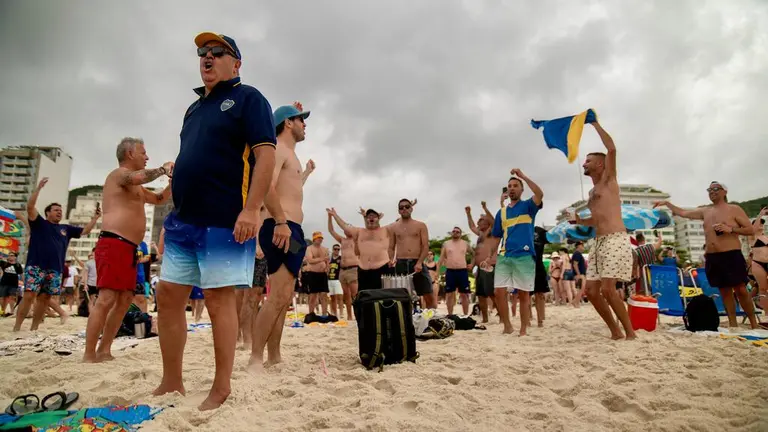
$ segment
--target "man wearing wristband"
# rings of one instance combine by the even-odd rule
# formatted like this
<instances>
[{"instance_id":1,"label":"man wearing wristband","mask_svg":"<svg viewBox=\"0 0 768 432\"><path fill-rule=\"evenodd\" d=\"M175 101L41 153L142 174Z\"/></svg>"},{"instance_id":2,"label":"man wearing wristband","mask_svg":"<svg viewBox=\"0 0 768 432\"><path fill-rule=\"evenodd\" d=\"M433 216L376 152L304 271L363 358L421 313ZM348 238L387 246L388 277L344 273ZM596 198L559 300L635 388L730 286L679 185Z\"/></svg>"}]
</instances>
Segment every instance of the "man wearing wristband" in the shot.
<instances>
[{"instance_id":1,"label":"man wearing wristband","mask_svg":"<svg viewBox=\"0 0 768 432\"><path fill-rule=\"evenodd\" d=\"M105 180L103 193L104 219L101 232L94 252L96 267L96 286L99 291L99 299L90 311L86 331L86 341L83 361L91 363L112 360L111 345L133 300L137 277L138 262L136 251L144 236L146 223L144 204L163 204L170 196L170 186L160 193L152 192L142 186L164 175L170 175L174 165L171 161L156 169L145 169L148 158L143 141L137 138L124 138L117 147L118 168L112 171ZM97 349L100 334L101 341Z\"/></svg>"},{"instance_id":2,"label":"man wearing wristband","mask_svg":"<svg viewBox=\"0 0 768 432\"><path fill-rule=\"evenodd\" d=\"M301 269L307 246L301 225L304 216L302 208L304 179L300 162L295 152L296 144L305 139L305 121L310 115L310 111L304 111L300 102L280 107L274 112L275 131L278 143L275 158L275 164L268 193L264 201L265 208L262 212L263 224L259 233L259 244L266 257L270 283L270 294L253 322L252 332L253 344L248 370L253 373L259 373L265 366L263 359L265 346L268 352L266 367L281 362L280 346L285 317L293 296L296 279Z\"/></svg>"},{"instance_id":3,"label":"man wearing wristband","mask_svg":"<svg viewBox=\"0 0 768 432\"><path fill-rule=\"evenodd\" d=\"M206 306L211 318L216 371L208 396L199 406L200 411L218 408L229 397L238 328L235 286L250 286L253 280L256 238L260 221L259 213L273 173L276 140L271 107L265 98L256 88L240 83L241 53L233 39L224 35L207 32L195 36L200 74L204 85L194 90L198 97L186 111L180 136L180 149L174 169L172 192L175 210L164 221L164 254L160 280L157 287L157 300L159 315L158 330L163 363L163 379L153 395L160 395L173 392L185 393L182 377L182 362L187 332L185 308L193 286L203 288Z\"/></svg>"}]
</instances>

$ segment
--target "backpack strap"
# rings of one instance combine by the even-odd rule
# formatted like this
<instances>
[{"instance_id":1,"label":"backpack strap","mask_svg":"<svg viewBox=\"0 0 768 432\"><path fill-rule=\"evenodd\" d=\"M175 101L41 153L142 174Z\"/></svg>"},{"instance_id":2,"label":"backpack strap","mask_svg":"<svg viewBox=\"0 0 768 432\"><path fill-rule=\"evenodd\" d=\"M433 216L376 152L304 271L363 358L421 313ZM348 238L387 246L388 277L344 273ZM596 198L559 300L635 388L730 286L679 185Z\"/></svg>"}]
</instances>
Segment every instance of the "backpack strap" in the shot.
<instances>
[{"instance_id":1,"label":"backpack strap","mask_svg":"<svg viewBox=\"0 0 768 432\"><path fill-rule=\"evenodd\" d=\"M374 305L376 329L376 341L374 351L370 361L368 365L368 369L372 369L374 367L378 364L380 367L380 372L383 368L384 355L381 352L382 339L381 316L380 302L375 302Z\"/></svg>"},{"instance_id":2,"label":"backpack strap","mask_svg":"<svg viewBox=\"0 0 768 432\"><path fill-rule=\"evenodd\" d=\"M405 328L404 314L404 310L401 302L396 302L398 313L399 322L401 337L403 352L403 356L405 359L409 359L408 350L408 346L406 333Z\"/></svg>"}]
</instances>

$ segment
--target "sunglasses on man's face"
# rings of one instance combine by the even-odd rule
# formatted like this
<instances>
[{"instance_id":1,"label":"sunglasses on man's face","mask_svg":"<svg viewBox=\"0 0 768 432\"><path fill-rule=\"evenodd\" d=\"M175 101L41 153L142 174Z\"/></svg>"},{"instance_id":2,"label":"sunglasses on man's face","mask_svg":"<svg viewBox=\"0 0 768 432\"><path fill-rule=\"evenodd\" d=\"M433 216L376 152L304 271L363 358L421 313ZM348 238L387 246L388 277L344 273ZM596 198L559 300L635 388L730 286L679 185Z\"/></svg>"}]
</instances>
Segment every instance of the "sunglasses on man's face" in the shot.
<instances>
[{"instance_id":1,"label":"sunglasses on man's face","mask_svg":"<svg viewBox=\"0 0 768 432\"><path fill-rule=\"evenodd\" d=\"M720 188L722 187L709 187L711 188L707 188L707 192L711 193L712 192L718 192L724 189Z\"/></svg>"},{"instance_id":2,"label":"sunglasses on man's face","mask_svg":"<svg viewBox=\"0 0 768 432\"><path fill-rule=\"evenodd\" d=\"M206 47L205 46L197 49L197 53L199 57L204 57L210 52L213 56L217 58L221 57L225 54L235 57L234 53L226 48L222 46L218 46Z\"/></svg>"},{"instance_id":3,"label":"sunglasses on man's face","mask_svg":"<svg viewBox=\"0 0 768 432\"><path fill-rule=\"evenodd\" d=\"M403 206L399 206L399 210L407 210L411 208L411 205L401 205Z\"/></svg>"}]
</instances>

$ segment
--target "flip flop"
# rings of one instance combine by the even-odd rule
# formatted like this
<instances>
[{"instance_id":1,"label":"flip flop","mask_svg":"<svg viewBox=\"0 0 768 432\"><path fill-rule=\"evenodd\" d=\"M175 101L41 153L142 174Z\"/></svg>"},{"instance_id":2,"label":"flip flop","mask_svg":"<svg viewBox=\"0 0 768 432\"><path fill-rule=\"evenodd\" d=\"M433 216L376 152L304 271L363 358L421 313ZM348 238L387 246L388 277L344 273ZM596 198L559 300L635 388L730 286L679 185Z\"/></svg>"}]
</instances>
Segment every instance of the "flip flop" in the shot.
<instances>
[{"instance_id":1,"label":"flip flop","mask_svg":"<svg viewBox=\"0 0 768 432\"><path fill-rule=\"evenodd\" d=\"M79 399L79 394L75 392L70 393L66 393L62 391L59 391L45 396L40 404L41 411L50 411L65 410Z\"/></svg>"},{"instance_id":2,"label":"flip flop","mask_svg":"<svg viewBox=\"0 0 768 432\"><path fill-rule=\"evenodd\" d=\"M14 399L10 405L6 408L5 413L14 416L18 416L37 411L37 410L40 405L40 398L34 394L26 394L28 395L19 396ZM30 403L32 401L35 403Z\"/></svg>"}]
</instances>

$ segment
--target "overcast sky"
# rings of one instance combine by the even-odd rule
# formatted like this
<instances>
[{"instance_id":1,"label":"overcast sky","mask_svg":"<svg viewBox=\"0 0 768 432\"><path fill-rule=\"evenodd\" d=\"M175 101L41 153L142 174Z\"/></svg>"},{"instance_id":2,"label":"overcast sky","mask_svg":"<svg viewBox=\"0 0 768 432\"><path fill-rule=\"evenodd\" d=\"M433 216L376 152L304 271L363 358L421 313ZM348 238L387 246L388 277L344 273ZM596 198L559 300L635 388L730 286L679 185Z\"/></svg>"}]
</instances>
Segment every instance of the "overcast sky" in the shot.
<instances>
[{"instance_id":1,"label":"overcast sky","mask_svg":"<svg viewBox=\"0 0 768 432\"><path fill-rule=\"evenodd\" d=\"M307 123L307 139L296 149L302 162L314 158L318 168L305 186L305 230L325 229L325 207L335 206L342 216L358 225L357 206L372 207L385 213L385 223L394 219L401 196L420 200L413 216L428 222L432 237L442 235L454 225L465 227L464 205L471 204L477 215L481 199L495 204L512 168L519 167L543 188L545 205L536 224L552 224L557 210L580 198L581 164L586 153L603 149L592 127L585 128L579 161L570 166L562 154L546 148L540 132L530 128L529 120L555 118L594 108L618 147L620 183L647 183L671 194L673 202L682 205L705 204L707 184L714 179L728 184L732 201L768 195L766 164L768 127L768 1L754 1L508 2L473 0L395 1L191 2L129 2L6 0L0 3L0 57L3 63L0 84L0 145L42 145L62 147L75 158L70 188L101 182L116 165L115 146L123 135L144 137L152 166L177 157L182 114L195 97L191 89L201 85L193 38L199 31L214 30L234 37L243 53L242 80L258 88L275 108L298 99L313 113Z\"/></svg>"}]
</instances>

